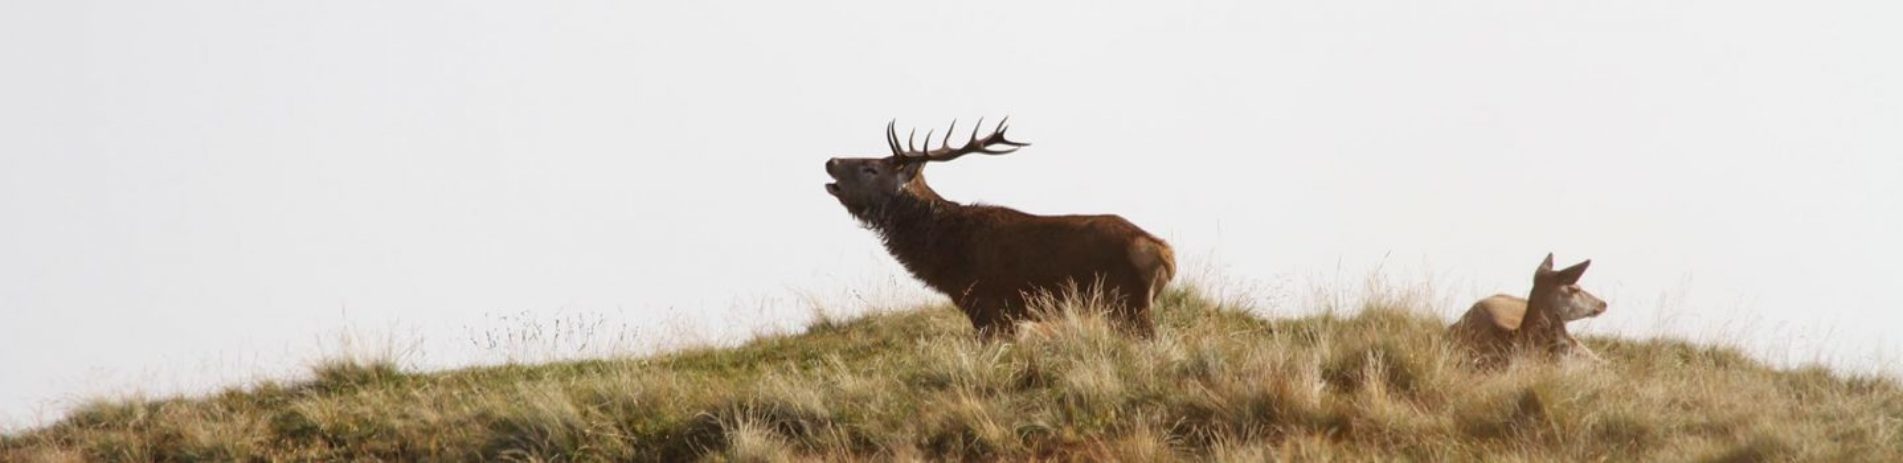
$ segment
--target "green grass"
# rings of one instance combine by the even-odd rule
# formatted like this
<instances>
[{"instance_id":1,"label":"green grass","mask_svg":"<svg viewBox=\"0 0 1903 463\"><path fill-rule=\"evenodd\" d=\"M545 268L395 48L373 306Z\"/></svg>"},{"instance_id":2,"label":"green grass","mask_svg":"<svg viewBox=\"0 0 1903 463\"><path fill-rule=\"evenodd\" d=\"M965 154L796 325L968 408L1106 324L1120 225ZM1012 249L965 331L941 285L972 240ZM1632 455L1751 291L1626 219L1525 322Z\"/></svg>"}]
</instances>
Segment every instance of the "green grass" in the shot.
<instances>
[{"instance_id":1,"label":"green grass","mask_svg":"<svg viewBox=\"0 0 1903 463\"><path fill-rule=\"evenodd\" d=\"M344 360L320 364L306 382L259 384L206 397L96 402L49 426L0 438L0 461L272 461L283 460L510 461L1065 460L1702 461L1903 461L1903 389L1888 379L1848 376L1817 368L1777 370L1731 350L1665 340L1586 339L1608 362L1596 365L1522 361L1502 372L1473 371L1440 339L1445 322L1404 297L1332 314L1269 320L1179 288L1163 297L1156 340L1128 341L1084 310L1031 327L1011 342L979 343L956 311L944 306L822 322L799 334L763 337L737 347L692 349L644 358L487 367L435 373L405 373L389 362Z\"/></svg>"}]
</instances>

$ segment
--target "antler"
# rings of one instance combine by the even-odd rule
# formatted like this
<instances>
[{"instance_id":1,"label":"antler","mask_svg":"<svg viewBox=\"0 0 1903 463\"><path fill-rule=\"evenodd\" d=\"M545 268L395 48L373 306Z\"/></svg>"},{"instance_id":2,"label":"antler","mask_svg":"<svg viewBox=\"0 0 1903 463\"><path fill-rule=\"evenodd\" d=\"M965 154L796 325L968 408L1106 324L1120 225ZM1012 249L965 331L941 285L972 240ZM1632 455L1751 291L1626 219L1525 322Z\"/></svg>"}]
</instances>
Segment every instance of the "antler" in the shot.
<instances>
[{"instance_id":1,"label":"antler","mask_svg":"<svg viewBox=\"0 0 1903 463\"><path fill-rule=\"evenodd\" d=\"M1008 120L1008 116L997 124L990 135L979 137L982 121L982 117L972 130L970 139L961 147L953 148L948 144L958 123L954 120L937 149L931 149L930 144L936 129L927 132L922 150L913 147L916 134L915 128L906 136L906 143L901 148L896 130L896 120L888 123L887 140L893 156L901 158L924 161L950 161L970 153L983 153L989 155L998 155L1007 154L1029 144L1009 140L1005 138ZM1001 144L1005 148L995 148Z\"/></svg>"}]
</instances>

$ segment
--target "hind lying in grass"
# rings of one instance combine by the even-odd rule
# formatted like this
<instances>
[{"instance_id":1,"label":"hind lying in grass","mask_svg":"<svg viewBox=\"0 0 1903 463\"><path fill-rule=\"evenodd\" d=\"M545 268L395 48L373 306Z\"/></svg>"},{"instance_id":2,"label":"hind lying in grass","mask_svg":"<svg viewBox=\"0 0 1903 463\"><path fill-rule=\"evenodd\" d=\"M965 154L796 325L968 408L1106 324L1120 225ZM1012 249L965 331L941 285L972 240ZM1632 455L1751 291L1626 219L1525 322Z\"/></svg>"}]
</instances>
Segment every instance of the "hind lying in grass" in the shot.
<instances>
[{"instance_id":1,"label":"hind lying in grass","mask_svg":"<svg viewBox=\"0 0 1903 463\"><path fill-rule=\"evenodd\" d=\"M1467 368L1464 353L1445 342L1444 321L1416 299L1374 296L1362 307L1324 308L1324 315L1263 318L1177 288L1157 300L1158 333L1149 341L1132 341L1112 330L1085 298L1039 302L1064 315L1002 342L978 342L961 314L947 305L816 325L803 334L764 337L737 347L694 349L652 357L405 373L386 363L327 365L309 382L252 385L203 398L111 401L85 406L52 426L0 438L0 461L771 461L1014 460L1371 461L1903 461L1903 391L1891 380L1838 374L1820 368L1774 369L1729 350L1665 340L1589 339L1609 361L1594 368L1563 368L1531 356L1493 373Z\"/></svg>"},{"instance_id":2,"label":"hind lying in grass","mask_svg":"<svg viewBox=\"0 0 1903 463\"><path fill-rule=\"evenodd\" d=\"M1600 315L1606 311L1607 303L1583 289L1578 282L1592 261L1588 260L1561 270L1554 270L1554 256L1549 253L1534 273L1532 290L1525 299L1503 294L1489 297L1474 304L1465 315L1449 327L1449 335L1455 342L1468 350L1478 365L1487 368L1497 368L1503 365L1513 353L1522 351L1549 359L1576 358L1592 361L1601 360L1596 354L1567 331L1565 324L1572 321Z\"/></svg>"}]
</instances>

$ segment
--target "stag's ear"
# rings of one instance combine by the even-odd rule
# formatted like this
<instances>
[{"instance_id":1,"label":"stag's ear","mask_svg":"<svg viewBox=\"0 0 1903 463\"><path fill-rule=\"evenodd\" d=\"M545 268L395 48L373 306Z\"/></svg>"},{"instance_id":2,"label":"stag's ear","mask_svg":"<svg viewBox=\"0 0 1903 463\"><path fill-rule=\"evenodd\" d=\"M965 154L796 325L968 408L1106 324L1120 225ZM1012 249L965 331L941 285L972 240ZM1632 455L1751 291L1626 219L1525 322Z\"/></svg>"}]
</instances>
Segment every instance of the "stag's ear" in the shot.
<instances>
[{"instance_id":1,"label":"stag's ear","mask_svg":"<svg viewBox=\"0 0 1903 463\"><path fill-rule=\"evenodd\" d=\"M1590 264L1592 260L1587 260L1556 272L1557 283L1571 285L1577 283Z\"/></svg>"},{"instance_id":2,"label":"stag's ear","mask_svg":"<svg viewBox=\"0 0 1903 463\"><path fill-rule=\"evenodd\" d=\"M901 185L909 182L918 177L926 163L914 161L915 162L899 162L894 164L894 173L895 177Z\"/></svg>"}]
</instances>

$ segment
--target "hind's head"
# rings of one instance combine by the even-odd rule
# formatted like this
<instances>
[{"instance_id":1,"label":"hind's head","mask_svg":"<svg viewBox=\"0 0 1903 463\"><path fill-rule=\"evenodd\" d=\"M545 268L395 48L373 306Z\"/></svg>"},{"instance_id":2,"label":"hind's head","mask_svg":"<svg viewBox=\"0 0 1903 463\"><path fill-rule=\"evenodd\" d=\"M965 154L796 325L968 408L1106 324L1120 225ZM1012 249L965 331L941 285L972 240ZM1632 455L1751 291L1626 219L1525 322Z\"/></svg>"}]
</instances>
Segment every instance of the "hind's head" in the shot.
<instances>
[{"instance_id":1,"label":"hind's head","mask_svg":"<svg viewBox=\"0 0 1903 463\"><path fill-rule=\"evenodd\" d=\"M1558 270L1553 270L1554 262L1553 255L1549 253L1536 271L1534 277L1534 286L1528 301L1535 303L1543 303L1543 307L1550 307L1562 320L1570 321L1602 315L1607 309L1608 303L1583 289L1578 282L1592 261L1587 260L1566 268Z\"/></svg>"}]
</instances>

